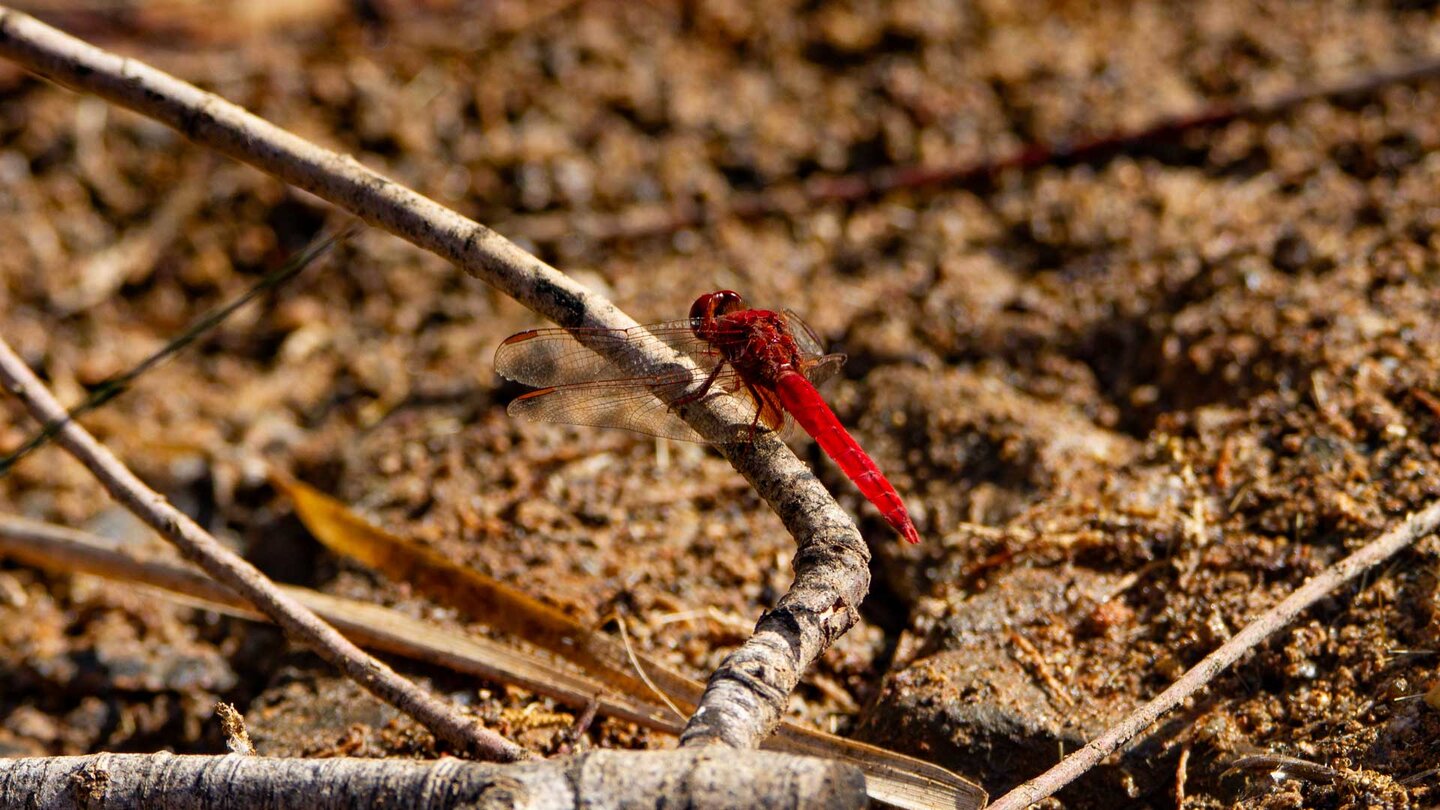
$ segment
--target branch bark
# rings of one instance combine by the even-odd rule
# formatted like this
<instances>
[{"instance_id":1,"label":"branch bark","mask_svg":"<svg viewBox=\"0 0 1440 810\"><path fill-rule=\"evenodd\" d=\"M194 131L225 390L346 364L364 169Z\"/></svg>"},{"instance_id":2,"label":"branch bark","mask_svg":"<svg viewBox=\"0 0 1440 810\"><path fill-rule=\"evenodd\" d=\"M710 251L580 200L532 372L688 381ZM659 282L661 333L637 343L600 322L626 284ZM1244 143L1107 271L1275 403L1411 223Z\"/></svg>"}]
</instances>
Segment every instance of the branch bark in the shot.
<instances>
[{"instance_id":1,"label":"branch bark","mask_svg":"<svg viewBox=\"0 0 1440 810\"><path fill-rule=\"evenodd\" d=\"M374 807L402 807L424 810L447 808L508 808L530 810L687 807L702 810L760 807L810 809L865 807L864 779L855 767L822 760L773 753L690 751L648 752L594 751L565 758L511 765L497 765L449 759L426 762L379 759L283 759L246 756L178 756L167 753L7 759L0 780L0 806L55 810L74 808L153 808L157 810L264 807L276 810L357 810Z\"/></svg>"},{"instance_id":2,"label":"branch bark","mask_svg":"<svg viewBox=\"0 0 1440 810\"><path fill-rule=\"evenodd\" d=\"M219 98L142 63L101 50L0 5L0 54L51 80L96 95L171 126L189 138L295 185L450 261L563 327L630 328L637 323L608 302L495 232L358 164L354 159L318 147ZM758 623L756 633L716 670L682 739L684 745L722 744L753 748L775 728L804 669L858 620L858 607L869 588L869 550L854 524L813 474L777 437L763 436L753 444L725 443L749 425L731 398L714 395L677 410L702 435L712 440L778 515L797 542L794 585ZM636 374L653 374L667 367L689 365L689 359L657 346L617 355L601 352L623 369Z\"/></svg>"},{"instance_id":3,"label":"branch bark","mask_svg":"<svg viewBox=\"0 0 1440 810\"><path fill-rule=\"evenodd\" d=\"M575 708L596 704L600 713L678 737L684 726L668 710L646 699L650 694L630 694L608 683L564 669L549 659L484 638L409 617L392 609L283 584L282 589L355 641L365 647L498 682L515 685ZM262 621L265 617L209 577L182 562L129 554L116 542L67 528L0 514L0 555L29 565L64 573L85 573L127 583L146 585L169 592L169 597L202 608ZM783 721L763 747L777 752L835 760L858 766L865 775L865 790L873 800L909 810L976 810L986 804L983 790L936 765ZM643 664L671 696L693 703L702 687L667 671L654 661Z\"/></svg>"},{"instance_id":4,"label":"branch bark","mask_svg":"<svg viewBox=\"0 0 1440 810\"><path fill-rule=\"evenodd\" d=\"M87 468L115 499L158 532L215 579L257 607L294 638L369 691L409 715L455 748L494 760L511 761L527 758L527 751L458 713L454 708L405 679L361 649L277 587L258 570L224 546L190 518L144 484L69 415L16 353L0 338L0 384L19 399L41 425L57 425L55 440Z\"/></svg>"},{"instance_id":5,"label":"branch bark","mask_svg":"<svg viewBox=\"0 0 1440 810\"><path fill-rule=\"evenodd\" d=\"M529 652L513 649L488 638L445 628L382 606L288 585L278 587L358 644L376 650L532 691L573 707L584 707L597 697L602 714L675 736L682 727L670 712L613 689L585 675L577 674ZM63 573L81 573L169 592L168 596L194 606L264 622L268 618L231 591L187 564L146 555L136 556L121 548L120 543L65 527L0 514L0 556L33 566Z\"/></svg>"},{"instance_id":6,"label":"branch bark","mask_svg":"<svg viewBox=\"0 0 1440 810\"><path fill-rule=\"evenodd\" d=\"M1262 614L1193 667L1159 695L1041 775L1020 785L991 804L991 810L1020 810L1053 794L1086 772L1164 714L1198 691L1237 660L1323 597L1440 527L1440 501L1437 501L1371 541L1354 553L1315 576L1279 603Z\"/></svg>"}]
</instances>

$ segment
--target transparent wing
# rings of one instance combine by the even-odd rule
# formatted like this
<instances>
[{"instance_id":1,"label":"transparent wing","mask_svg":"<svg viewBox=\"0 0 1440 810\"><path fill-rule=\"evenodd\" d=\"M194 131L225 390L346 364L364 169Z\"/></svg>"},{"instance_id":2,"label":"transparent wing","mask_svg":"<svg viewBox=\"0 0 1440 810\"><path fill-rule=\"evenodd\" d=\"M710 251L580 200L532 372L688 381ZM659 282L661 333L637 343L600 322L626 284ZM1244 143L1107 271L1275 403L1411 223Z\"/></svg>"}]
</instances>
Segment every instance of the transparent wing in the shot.
<instances>
[{"instance_id":1,"label":"transparent wing","mask_svg":"<svg viewBox=\"0 0 1440 810\"><path fill-rule=\"evenodd\" d=\"M514 400L507 409L511 415L538 421L616 428L683 441L705 441L664 403L698 389L724 357L707 342L695 336L690 319L623 329L536 329L514 335L502 342L495 355L495 370L506 378L539 388ZM788 435L792 424L773 389L748 385L728 364L717 374L711 390L728 392L741 402L755 425ZM697 369L677 369L653 376L635 376L606 358L606 354L623 352L627 348L663 347L675 350L695 362ZM845 359L843 355L824 355L814 333L794 312L783 313L801 351L806 377L816 384L832 376ZM753 436L750 430L732 440L742 441Z\"/></svg>"},{"instance_id":2,"label":"transparent wing","mask_svg":"<svg viewBox=\"0 0 1440 810\"><path fill-rule=\"evenodd\" d=\"M825 381L834 377L838 372L847 359L847 355L835 353L826 355L816 358L808 363L805 369L805 376L813 385L818 386Z\"/></svg>"},{"instance_id":3,"label":"transparent wing","mask_svg":"<svg viewBox=\"0 0 1440 810\"><path fill-rule=\"evenodd\" d=\"M705 380L697 373L682 372L644 380L638 378L599 381L552 387L530 392L512 401L506 410L511 416L546 422L616 428L676 440L702 443L707 442L687 424L658 397L675 398L692 390ZM732 368L726 367L716 377L710 391L722 391L734 395L751 419L759 409L759 425L776 430L784 428L785 415L772 393L748 387ZM743 441L749 438L747 431L731 440ZM757 393L763 402L756 401Z\"/></svg>"},{"instance_id":4,"label":"transparent wing","mask_svg":"<svg viewBox=\"0 0 1440 810\"><path fill-rule=\"evenodd\" d=\"M506 410L511 416L546 422L616 428L682 441L701 442L705 441L648 388L634 385L631 380L597 382L546 388L528 393L512 401ZM695 382L693 375L683 375L684 379L661 385L662 390L672 389L677 396Z\"/></svg>"},{"instance_id":5,"label":"transparent wing","mask_svg":"<svg viewBox=\"0 0 1440 810\"><path fill-rule=\"evenodd\" d=\"M825 354L823 345L814 330L793 310L785 309L782 314L786 321L791 333L802 353L808 358L818 358Z\"/></svg>"},{"instance_id":6,"label":"transparent wing","mask_svg":"<svg viewBox=\"0 0 1440 810\"><path fill-rule=\"evenodd\" d=\"M795 433L796 424L784 409L777 393L772 390L758 387L749 390L750 400L755 403L759 414L757 424L779 433L782 439L787 439Z\"/></svg>"},{"instance_id":7,"label":"transparent wing","mask_svg":"<svg viewBox=\"0 0 1440 810\"><path fill-rule=\"evenodd\" d=\"M606 358L603 354L621 351L621 347L668 347L688 357L703 369L710 369L721 359L717 351L694 335L689 320L622 329L578 329L542 328L519 333L508 338L497 349L494 362L497 373L522 384L543 387L628 378L632 376Z\"/></svg>"}]
</instances>

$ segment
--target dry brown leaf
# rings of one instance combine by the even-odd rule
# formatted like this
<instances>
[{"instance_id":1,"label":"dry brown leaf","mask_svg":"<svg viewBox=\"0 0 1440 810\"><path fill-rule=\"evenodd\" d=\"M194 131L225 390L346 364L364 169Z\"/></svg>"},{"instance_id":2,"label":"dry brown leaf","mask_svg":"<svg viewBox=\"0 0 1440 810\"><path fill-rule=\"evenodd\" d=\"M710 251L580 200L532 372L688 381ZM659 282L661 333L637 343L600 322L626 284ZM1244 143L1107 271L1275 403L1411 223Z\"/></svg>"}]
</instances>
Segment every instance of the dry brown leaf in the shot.
<instances>
[{"instance_id":1,"label":"dry brown leaf","mask_svg":"<svg viewBox=\"0 0 1440 810\"><path fill-rule=\"evenodd\" d=\"M373 525L341 503L283 474L273 471L271 480L292 499L302 522L328 549L363 563L449 607L464 611L470 618L534 644L577 665L612 689L643 702L652 688L634 675L627 652L618 640L592 630L516 588L456 564L428 548ZM987 796L981 788L934 764L790 723L785 721L763 746L770 749L850 761L865 770L870 797L902 808L962 810L983 807ZM704 689L703 685L637 653L636 661L656 689L690 712Z\"/></svg>"}]
</instances>

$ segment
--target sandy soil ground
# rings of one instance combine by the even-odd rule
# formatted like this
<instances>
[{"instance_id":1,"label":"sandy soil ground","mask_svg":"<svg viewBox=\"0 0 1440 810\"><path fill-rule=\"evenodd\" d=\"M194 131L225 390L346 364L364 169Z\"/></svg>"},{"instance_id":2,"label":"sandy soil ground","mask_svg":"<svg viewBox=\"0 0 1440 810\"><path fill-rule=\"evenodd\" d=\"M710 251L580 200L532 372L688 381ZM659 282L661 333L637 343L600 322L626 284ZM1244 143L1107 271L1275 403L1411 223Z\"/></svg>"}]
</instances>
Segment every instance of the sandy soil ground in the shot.
<instances>
[{"instance_id":1,"label":"sandy soil ground","mask_svg":"<svg viewBox=\"0 0 1440 810\"><path fill-rule=\"evenodd\" d=\"M1109 155L844 201L795 197L804 180L903 165L956 166L1005 157L1031 143L1074 141L1230 102L1353 80L1440 53L1440 19L1428 3L865 2L452 2L307 5L279 22L242 3L223 13L157 0L112 10L51 4L47 19L194 81L502 230L646 321L681 317L698 292L734 287L756 303L795 308L851 362L825 393L910 502L925 543L906 549L812 445L796 444L860 521L877 554L865 621L823 658L792 704L796 717L928 758L999 791L1032 775L1136 705L1307 578L1440 493L1440 81L1407 82L1130 145ZM85 421L144 477L274 576L452 621L405 588L320 552L264 478L267 464L286 469L452 556L596 622L622 608L645 651L703 678L787 585L792 544L777 520L716 453L615 432L513 423L503 407L519 390L492 374L494 346L537 318L462 273L385 235L367 231ZM134 116L0 68L0 303L4 335L70 400L154 350L203 310L239 294L338 218L324 206ZM1398 807L1434 803L1440 718L1424 701L1440 650L1440 546L1430 539L1321 605L1061 799L1064 807L1177 806L1177 780L1187 808ZM433 753L433 742L284 644L278 634L88 578L57 577L9 565L0 570L0 753L222 749L214 700L238 702L263 753ZM148 546L157 543L53 447L0 478L2 508ZM418 671L546 751L569 719L521 692ZM1262 752L1296 756L1338 769L1329 781L1225 773L1235 756ZM609 721L590 732L594 744L658 747L667 740ZM7 402L0 447L16 446L33 427ZM661 227L669 210L707 211L687 227ZM757 197L783 213L740 216Z\"/></svg>"}]
</instances>

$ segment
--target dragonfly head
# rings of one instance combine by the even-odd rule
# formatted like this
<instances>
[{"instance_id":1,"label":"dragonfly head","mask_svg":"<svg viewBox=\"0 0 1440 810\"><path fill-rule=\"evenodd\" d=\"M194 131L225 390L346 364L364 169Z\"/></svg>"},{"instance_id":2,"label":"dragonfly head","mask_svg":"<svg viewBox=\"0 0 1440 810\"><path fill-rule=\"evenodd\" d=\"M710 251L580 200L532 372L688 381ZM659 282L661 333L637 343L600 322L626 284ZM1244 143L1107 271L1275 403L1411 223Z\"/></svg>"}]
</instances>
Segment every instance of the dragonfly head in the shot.
<instances>
[{"instance_id":1,"label":"dragonfly head","mask_svg":"<svg viewBox=\"0 0 1440 810\"><path fill-rule=\"evenodd\" d=\"M697 325L711 322L716 318L741 310L743 306L743 300L739 293L731 290L721 290L703 295L696 299L690 310L690 317Z\"/></svg>"}]
</instances>

